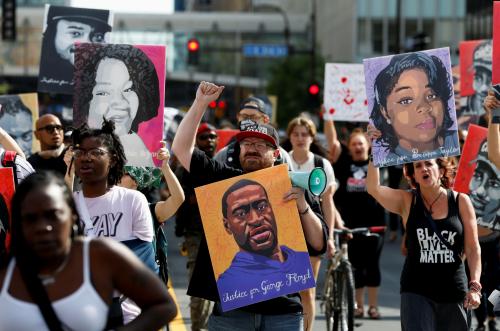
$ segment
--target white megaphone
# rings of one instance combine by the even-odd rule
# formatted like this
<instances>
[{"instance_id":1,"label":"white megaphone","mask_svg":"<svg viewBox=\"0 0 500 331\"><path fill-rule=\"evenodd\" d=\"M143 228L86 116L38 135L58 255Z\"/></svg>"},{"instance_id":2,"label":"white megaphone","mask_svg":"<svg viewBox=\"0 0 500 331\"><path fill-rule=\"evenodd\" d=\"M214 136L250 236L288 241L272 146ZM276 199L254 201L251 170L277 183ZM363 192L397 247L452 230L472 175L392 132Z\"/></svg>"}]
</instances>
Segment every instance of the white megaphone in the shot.
<instances>
[{"instance_id":1,"label":"white megaphone","mask_svg":"<svg viewBox=\"0 0 500 331\"><path fill-rule=\"evenodd\" d=\"M326 174L323 168L319 167L315 167L312 171L308 172L300 172L290 171L289 176L293 185L303 188L307 190L315 196L320 196L324 191L326 187L327 181Z\"/></svg>"}]
</instances>

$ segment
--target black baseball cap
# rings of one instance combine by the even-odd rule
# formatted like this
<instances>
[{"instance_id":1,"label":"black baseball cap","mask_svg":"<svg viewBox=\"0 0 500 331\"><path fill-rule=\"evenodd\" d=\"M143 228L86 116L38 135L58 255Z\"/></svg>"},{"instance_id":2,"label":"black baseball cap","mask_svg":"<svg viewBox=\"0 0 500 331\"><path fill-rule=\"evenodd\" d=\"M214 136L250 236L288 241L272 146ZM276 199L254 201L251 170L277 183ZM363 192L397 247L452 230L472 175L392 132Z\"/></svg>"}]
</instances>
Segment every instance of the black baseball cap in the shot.
<instances>
[{"instance_id":1,"label":"black baseball cap","mask_svg":"<svg viewBox=\"0 0 500 331\"><path fill-rule=\"evenodd\" d=\"M240 105L240 110L247 109L253 109L258 111L269 117L273 116L272 115L269 111L269 110L265 103L262 99L255 97L247 97L249 98L244 99Z\"/></svg>"},{"instance_id":2,"label":"black baseball cap","mask_svg":"<svg viewBox=\"0 0 500 331\"><path fill-rule=\"evenodd\" d=\"M244 139L249 137L253 137L263 139L267 141L272 144L275 148L279 148L279 136L275 128L270 125L266 124L259 124L251 120L245 120L240 123L240 132L236 136L237 141L239 142Z\"/></svg>"}]
</instances>

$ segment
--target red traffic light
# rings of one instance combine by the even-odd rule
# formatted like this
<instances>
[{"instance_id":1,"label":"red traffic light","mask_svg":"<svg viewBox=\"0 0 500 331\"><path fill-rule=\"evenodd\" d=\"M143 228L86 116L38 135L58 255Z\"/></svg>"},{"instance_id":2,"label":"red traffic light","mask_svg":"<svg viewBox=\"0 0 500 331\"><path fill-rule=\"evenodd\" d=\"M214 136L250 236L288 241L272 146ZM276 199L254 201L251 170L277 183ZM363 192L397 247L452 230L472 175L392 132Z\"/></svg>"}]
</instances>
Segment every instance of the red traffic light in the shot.
<instances>
[{"instance_id":1,"label":"red traffic light","mask_svg":"<svg viewBox=\"0 0 500 331\"><path fill-rule=\"evenodd\" d=\"M221 109L225 109L226 107L226 101L223 100L219 100L217 104L217 107Z\"/></svg>"},{"instance_id":2,"label":"red traffic light","mask_svg":"<svg viewBox=\"0 0 500 331\"><path fill-rule=\"evenodd\" d=\"M315 83L309 85L308 91L310 95L317 95L320 91L319 85Z\"/></svg>"},{"instance_id":3,"label":"red traffic light","mask_svg":"<svg viewBox=\"0 0 500 331\"><path fill-rule=\"evenodd\" d=\"M211 101L209 104L209 108L213 108L212 109L217 107L217 102L215 101Z\"/></svg>"},{"instance_id":4,"label":"red traffic light","mask_svg":"<svg viewBox=\"0 0 500 331\"><path fill-rule=\"evenodd\" d=\"M199 41L196 39L190 39L189 41L188 39L187 47L189 52L197 52L199 50L200 44L199 46Z\"/></svg>"}]
</instances>

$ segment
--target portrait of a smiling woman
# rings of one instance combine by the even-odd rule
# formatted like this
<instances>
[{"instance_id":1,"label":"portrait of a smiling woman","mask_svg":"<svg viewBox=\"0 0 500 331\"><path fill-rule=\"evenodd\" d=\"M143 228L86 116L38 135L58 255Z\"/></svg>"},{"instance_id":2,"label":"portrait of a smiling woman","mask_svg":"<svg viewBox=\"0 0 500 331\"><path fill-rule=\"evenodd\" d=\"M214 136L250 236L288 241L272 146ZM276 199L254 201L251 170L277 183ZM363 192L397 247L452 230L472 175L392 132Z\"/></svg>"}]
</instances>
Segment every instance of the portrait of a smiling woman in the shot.
<instances>
[{"instance_id":1,"label":"portrait of a smiling woman","mask_svg":"<svg viewBox=\"0 0 500 331\"><path fill-rule=\"evenodd\" d=\"M92 128L100 128L104 119L115 121L115 132L119 137L125 151L128 165L141 166L155 166L150 152L137 132L140 123L148 121L157 116L160 103L159 82L158 76L153 63L142 50L133 46L120 44L104 45L83 44L78 46L75 62L76 69L75 74L76 87L75 100L75 123L81 123L85 122Z\"/></svg>"},{"instance_id":2,"label":"portrait of a smiling woman","mask_svg":"<svg viewBox=\"0 0 500 331\"><path fill-rule=\"evenodd\" d=\"M374 159L378 159L379 164L390 165L411 162L423 159L454 155L459 154L452 84L449 72L441 59L437 56L421 52L393 56L388 65L377 74L372 86L373 106L370 117L374 130L378 131L378 138L374 140Z\"/></svg>"}]
</instances>

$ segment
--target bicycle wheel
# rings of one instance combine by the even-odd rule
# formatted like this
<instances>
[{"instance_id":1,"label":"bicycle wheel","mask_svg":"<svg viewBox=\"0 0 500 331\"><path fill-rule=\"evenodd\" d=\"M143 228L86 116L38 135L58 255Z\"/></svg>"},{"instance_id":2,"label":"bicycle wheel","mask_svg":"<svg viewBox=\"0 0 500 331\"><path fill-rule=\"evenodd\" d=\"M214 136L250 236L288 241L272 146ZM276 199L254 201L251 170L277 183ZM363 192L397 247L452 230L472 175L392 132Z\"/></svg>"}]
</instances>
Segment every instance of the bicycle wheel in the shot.
<instances>
[{"instance_id":1,"label":"bicycle wheel","mask_svg":"<svg viewBox=\"0 0 500 331\"><path fill-rule=\"evenodd\" d=\"M354 328L354 284L352 270L350 263L344 260L335 272L334 301L334 317L333 330L338 331L352 331Z\"/></svg>"},{"instance_id":2,"label":"bicycle wheel","mask_svg":"<svg viewBox=\"0 0 500 331\"><path fill-rule=\"evenodd\" d=\"M324 300L325 316L327 327L327 331L333 331L334 313L334 272L330 272L325 280Z\"/></svg>"}]
</instances>

